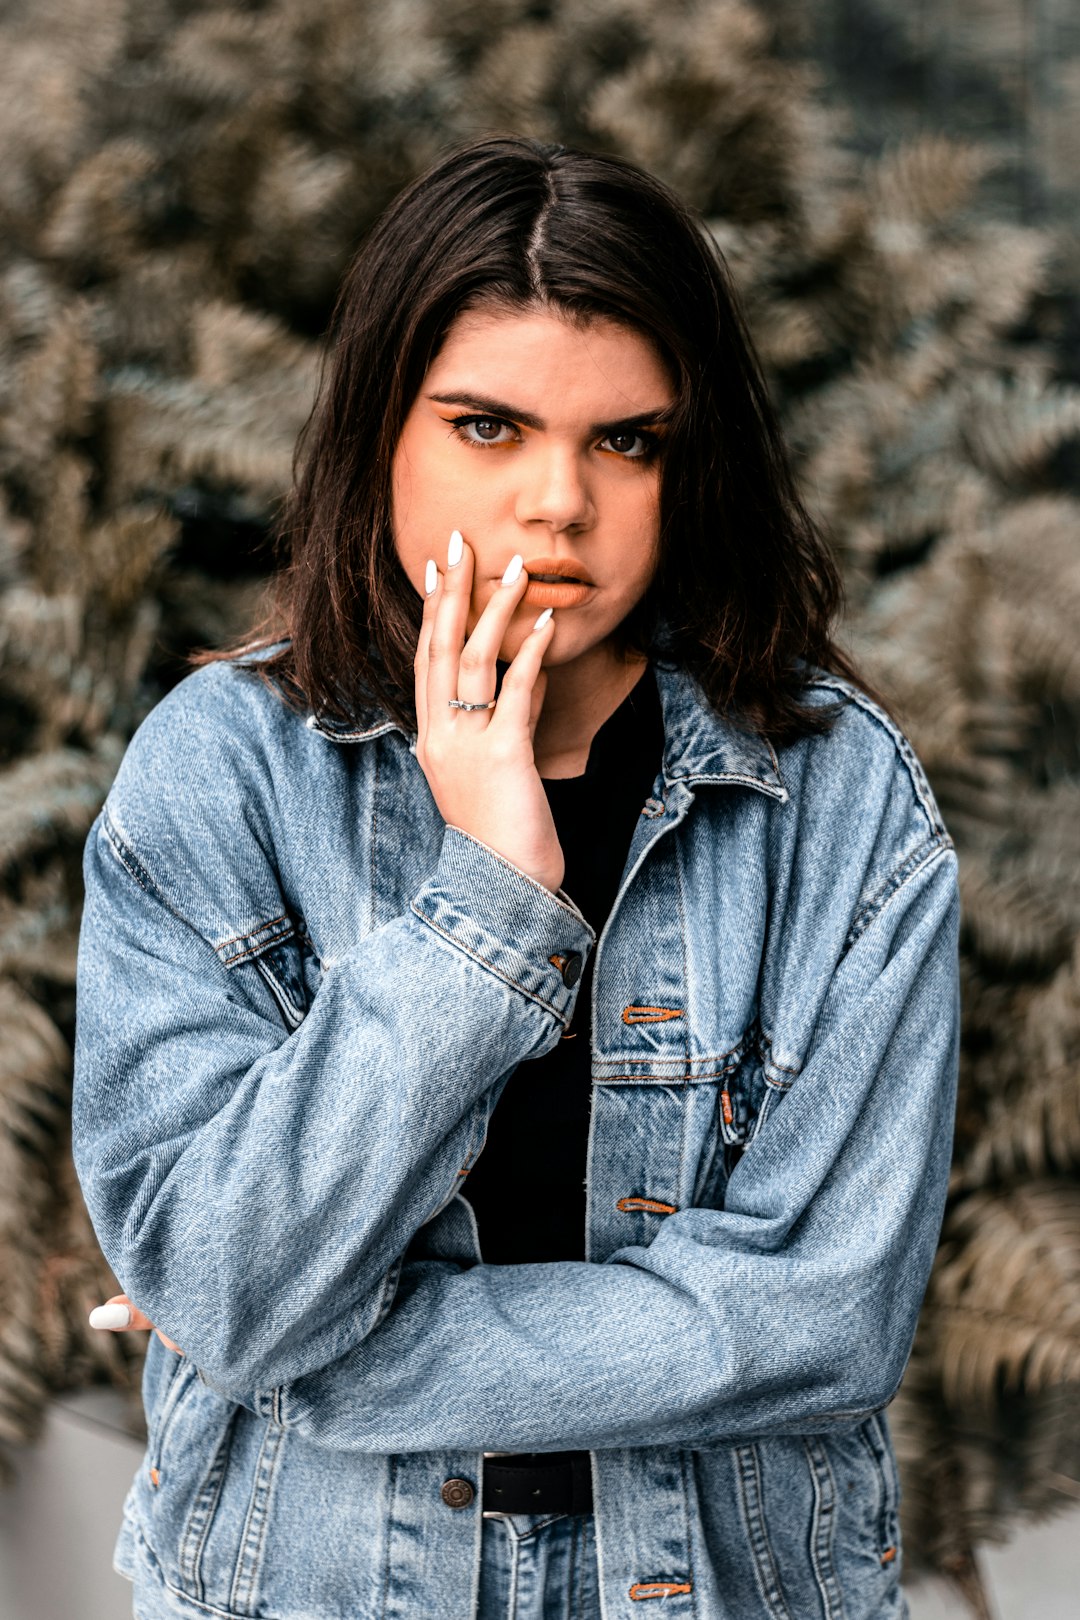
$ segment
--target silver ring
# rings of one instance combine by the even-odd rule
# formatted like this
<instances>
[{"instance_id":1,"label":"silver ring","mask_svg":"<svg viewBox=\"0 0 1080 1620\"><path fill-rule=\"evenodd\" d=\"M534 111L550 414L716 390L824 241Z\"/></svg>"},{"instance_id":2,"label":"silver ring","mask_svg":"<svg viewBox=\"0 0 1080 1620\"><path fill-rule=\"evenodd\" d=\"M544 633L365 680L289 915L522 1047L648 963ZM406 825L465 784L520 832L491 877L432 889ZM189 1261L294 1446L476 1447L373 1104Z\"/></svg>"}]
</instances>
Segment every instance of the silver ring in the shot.
<instances>
[{"instance_id":1,"label":"silver ring","mask_svg":"<svg viewBox=\"0 0 1080 1620\"><path fill-rule=\"evenodd\" d=\"M468 703L455 698L447 701L450 707L466 710L489 710L496 706L497 699L494 699L487 703Z\"/></svg>"}]
</instances>

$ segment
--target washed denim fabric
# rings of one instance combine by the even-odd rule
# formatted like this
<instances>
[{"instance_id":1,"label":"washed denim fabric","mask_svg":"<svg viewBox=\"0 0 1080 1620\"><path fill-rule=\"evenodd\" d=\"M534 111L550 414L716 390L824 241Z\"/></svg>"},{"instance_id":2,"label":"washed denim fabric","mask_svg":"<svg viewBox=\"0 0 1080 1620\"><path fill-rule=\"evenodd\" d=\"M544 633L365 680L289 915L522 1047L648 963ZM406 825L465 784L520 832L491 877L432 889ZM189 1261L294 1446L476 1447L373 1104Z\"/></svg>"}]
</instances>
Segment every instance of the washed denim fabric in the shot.
<instances>
[{"instance_id":1,"label":"washed denim fabric","mask_svg":"<svg viewBox=\"0 0 1080 1620\"><path fill-rule=\"evenodd\" d=\"M100 1242L123 1287L186 1355L151 1337L144 1386L150 1445L128 1497L116 1555L141 1620L235 1616L290 1620L472 1620L480 1596L482 1451L591 1450L602 1620L627 1620L655 1600L668 1620L877 1620L906 1613L899 1585L898 1486L885 1412L905 1366L942 1219L952 1136L958 1049L958 895L954 849L910 742L862 693L815 671L808 701L843 705L833 730L779 751L716 716L681 668L656 666L665 726L664 764L640 813L615 906L599 942L567 894L553 894L438 814L408 735L377 709L335 726L293 714L251 672L218 663L187 678L141 726L87 845L74 1112L76 1166ZM552 1048L574 1012L579 962L596 948L586 1262L484 1266L461 1181L482 1149L489 1116L515 1066Z\"/></svg>"},{"instance_id":2,"label":"washed denim fabric","mask_svg":"<svg viewBox=\"0 0 1080 1620\"><path fill-rule=\"evenodd\" d=\"M480 1593L477 1620L596 1620L600 1607L594 1514L577 1515L508 1515L485 1521L483 1529Z\"/></svg>"}]
</instances>

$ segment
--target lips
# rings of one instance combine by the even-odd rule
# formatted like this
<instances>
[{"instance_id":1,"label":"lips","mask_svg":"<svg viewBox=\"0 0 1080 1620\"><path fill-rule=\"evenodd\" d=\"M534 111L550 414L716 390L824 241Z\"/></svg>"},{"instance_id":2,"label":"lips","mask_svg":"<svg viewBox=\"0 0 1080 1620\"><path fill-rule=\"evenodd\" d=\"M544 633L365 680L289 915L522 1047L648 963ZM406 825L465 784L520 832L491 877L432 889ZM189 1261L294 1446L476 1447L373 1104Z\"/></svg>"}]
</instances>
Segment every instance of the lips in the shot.
<instances>
[{"instance_id":1,"label":"lips","mask_svg":"<svg viewBox=\"0 0 1080 1620\"><path fill-rule=\"evenodd\" d=\"M574 558L541 557L526 559L524 566L531 580L541 582L575 584L590 586L594 584L585 567Z\"/></svg>"}]
</instances>

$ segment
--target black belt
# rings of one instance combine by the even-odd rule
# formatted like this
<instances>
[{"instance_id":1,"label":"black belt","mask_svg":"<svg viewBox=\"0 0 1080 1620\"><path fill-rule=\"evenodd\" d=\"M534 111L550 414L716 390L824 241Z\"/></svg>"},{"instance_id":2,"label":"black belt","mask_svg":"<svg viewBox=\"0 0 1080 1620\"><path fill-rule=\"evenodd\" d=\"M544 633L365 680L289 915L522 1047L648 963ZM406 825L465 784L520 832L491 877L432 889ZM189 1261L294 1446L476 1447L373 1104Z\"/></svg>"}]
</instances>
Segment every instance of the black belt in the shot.
<instances>
[{"instance_id":1,"label":"black belt","mask_svg":"<svg viewBox=\"0 0 1080 1620\"><path fill-rule=\"evenodd\" d=\"M484 1454L482 1500L485 1513L529 1514L552 1513L580 1514L594 1512L589 1451L501 1455Z\"/></svg>"}]
</instances>

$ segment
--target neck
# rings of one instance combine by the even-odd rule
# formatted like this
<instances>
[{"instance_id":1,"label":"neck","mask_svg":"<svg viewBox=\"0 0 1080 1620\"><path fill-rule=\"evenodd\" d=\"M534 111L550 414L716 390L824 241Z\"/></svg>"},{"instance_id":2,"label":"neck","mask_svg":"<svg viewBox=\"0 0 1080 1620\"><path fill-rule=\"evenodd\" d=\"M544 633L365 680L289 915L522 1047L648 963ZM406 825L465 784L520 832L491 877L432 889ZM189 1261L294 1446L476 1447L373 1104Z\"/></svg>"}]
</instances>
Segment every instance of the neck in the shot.
<instances>
[{"instance_id":1,"label":"neck","mask_svg":"<svg viewBox=\"0 0 1080 1620\"><path fill-rule=\"evenodd\" d=\"M575 776L584 772L592 740L603 724L624 700L646 667L647 660L642 654L618 655L605 642L567 663L548 668L544 701L534 738L534 754L539 774L552 778Z\"/></svg>"}]
</instances>

